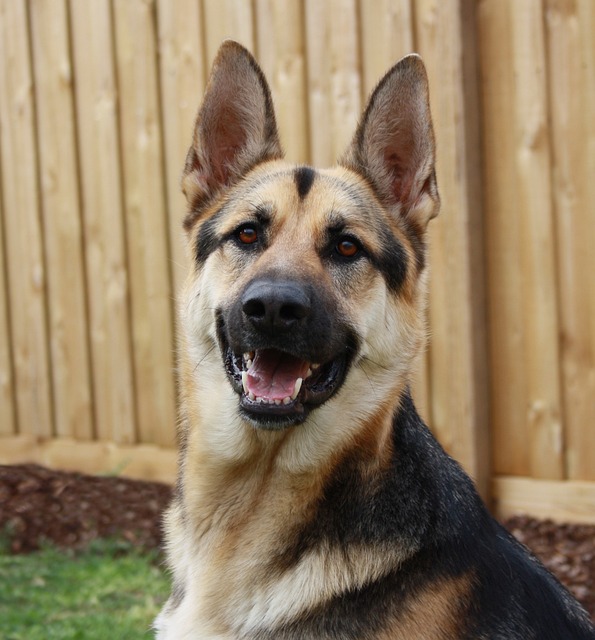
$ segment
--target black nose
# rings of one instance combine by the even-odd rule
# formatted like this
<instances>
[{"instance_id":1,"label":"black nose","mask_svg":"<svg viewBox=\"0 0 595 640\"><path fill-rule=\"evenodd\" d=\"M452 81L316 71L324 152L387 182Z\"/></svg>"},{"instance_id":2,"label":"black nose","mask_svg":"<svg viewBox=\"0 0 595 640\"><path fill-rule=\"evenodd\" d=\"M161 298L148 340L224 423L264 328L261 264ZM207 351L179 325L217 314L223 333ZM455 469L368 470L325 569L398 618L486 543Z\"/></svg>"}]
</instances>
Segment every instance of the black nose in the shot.
<instances>
[{"instance_id":1,"label":"black nose","mask_svg":"<svg viewBox=\"0 0 595 640\"><path fill-rule=\"evenodd\" d=\"M258 330L270 333L277 333L290 330L305 321L311 313L311 303L309 294L301 285L291 282L264 281L259 280L250 284L246 289L242 297L242 309L245 316Z\"/></svg>"}]
</instances>

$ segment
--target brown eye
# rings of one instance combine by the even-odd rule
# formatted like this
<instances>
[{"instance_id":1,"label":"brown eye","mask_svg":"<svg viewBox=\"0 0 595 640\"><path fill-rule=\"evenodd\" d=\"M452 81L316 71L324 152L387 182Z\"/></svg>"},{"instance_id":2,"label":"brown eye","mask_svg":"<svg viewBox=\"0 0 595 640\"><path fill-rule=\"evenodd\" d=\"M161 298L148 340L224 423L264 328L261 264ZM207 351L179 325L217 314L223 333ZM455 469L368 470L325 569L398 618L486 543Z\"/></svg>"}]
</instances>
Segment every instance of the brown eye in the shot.
<instances>
[{"instance_id":1,"label":"brown eye","mask_svg":"<svg viewBox=\"0 0 595 640\"><path fill-rule=\"evenodd\" d=\"M253 227L247 226L240 229L237 236L240 241L244 244L252 244L256 242L258 238L258 234L256 229Z\"/></svg>"},{"instance_id":2,"label":"brown eye","mask_svg":"<svg viewBox=\"0 0 595 640\"><path fill-rule=\"evenodd\" d=\"M344 239L339 241L336 248L339 254L344 257L351 258L356 256L359 251L359 247L357 243L349 239Z\"/></svg>"}]
</instances>

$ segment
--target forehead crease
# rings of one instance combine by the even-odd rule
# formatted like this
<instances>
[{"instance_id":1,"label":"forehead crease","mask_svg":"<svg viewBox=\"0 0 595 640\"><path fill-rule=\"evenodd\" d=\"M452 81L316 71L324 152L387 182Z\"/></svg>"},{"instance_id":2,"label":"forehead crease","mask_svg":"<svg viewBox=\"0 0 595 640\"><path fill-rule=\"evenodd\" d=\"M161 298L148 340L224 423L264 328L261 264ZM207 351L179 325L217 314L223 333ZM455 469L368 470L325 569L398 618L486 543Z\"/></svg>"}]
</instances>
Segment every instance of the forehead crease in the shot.
<instances>
[{"instance_id":1,"label":"forehead crease","mask_svg":"<svg viewBox=\"0 0 595 640\"><path fill-rule=\"evenodd\" d=\"M335 219L342 217L346 220L363 222L366 225L373 224L375 227L379 218L376 204L367 197L365 192L359 186L331 175L323 175L321 180L324 184L324 187L329 188L330 204L329 211Z\"/></svg>"},{"instance_id":2,"label":"forehead crease","mask_svg":"<svg viewBox=\"0 0 595 640\"><path fill-rule=\"evenodd\" d=\"M394 236L393 231L376 202L368 197L364 189L353 184L336 177L322 174L318 184L313 188L314 193L304 208L304 215L302 219L302 225L304 219L308 219L308 228L319 233L326 232L340 232L344 227L346 232L350 231L360 234L375 246L383 245L385 239Z\"/></svg>"}]
</instances>

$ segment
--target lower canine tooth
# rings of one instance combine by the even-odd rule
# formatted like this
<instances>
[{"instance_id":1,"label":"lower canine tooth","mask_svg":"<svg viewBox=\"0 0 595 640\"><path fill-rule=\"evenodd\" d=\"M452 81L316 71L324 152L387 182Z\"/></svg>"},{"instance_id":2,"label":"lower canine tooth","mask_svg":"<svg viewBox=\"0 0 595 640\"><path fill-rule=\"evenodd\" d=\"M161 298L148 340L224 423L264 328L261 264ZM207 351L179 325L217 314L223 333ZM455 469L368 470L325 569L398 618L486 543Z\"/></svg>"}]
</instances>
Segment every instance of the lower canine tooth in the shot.
<instances>
[{"instance_id":1,"label":"lower canine tooth","mask_svg":"<svg viewBox=\"0 0 595 640\"><path fill-rule=\"evenodd\" d=\"M290 399L294 400L297 396L301 388L303 380L302 378L298 378L295 383L294 391L293 392Z\"/></svg>"},{"instance_id":2,"label":"lower canine tooth","mask_svg":"<svg viewBox=\"0 0 595 640\"><path fill-rule=\"evenodd\" d=\"M243 389L246 395L250 394L247 386L247 372L243 371L241 375L242 381Z\"/></svg>"}]
</instances>

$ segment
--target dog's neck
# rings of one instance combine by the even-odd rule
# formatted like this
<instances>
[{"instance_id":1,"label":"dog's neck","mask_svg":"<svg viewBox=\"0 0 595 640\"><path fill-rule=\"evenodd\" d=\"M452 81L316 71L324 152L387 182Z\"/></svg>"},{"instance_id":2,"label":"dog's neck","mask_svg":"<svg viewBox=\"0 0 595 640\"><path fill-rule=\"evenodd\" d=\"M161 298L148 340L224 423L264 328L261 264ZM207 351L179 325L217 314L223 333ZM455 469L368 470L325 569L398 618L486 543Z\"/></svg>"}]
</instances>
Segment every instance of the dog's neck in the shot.
<instances>
[{"instance_id":1,"label":"dog's neck","mask_svg":"<svg viewBox=\"0 0 595 640\"><path fill-rule=\"evenodd\" d=\"M186 425L187 436L183 455L189 462L181 465L184 491L181 503L185 530L193 539L192 549L196 556L186 561L203 568L205 577L200 583L200 599L209 602L208 616L232 625L236 616L245 625L275 624L322 599L326 599L356 585L349 582L358 576L356 582L376 579L404 561L414 550L406 538L380 553L373 553L357 544L350 544L331 549L317 539L327 530L317 519L328 519L328 530L344 526L334 520L328 505L335 503L326 492L346 494L361 486L373 486L393 460L393 431L395 406L388 406L369 417L369 423L358 426L357 433L344 448L327 454L324 464L319 460L306 468L301 459L302 452L295 452L313 437L312 430L324 428L324 421L314 425L315 412L310 421L282 432L257 431L249 424L235 425L245 431L244 459L215 455L209 441L209 430L219 426L208 422ZM322 575L319 570L321 554L332 554L333 573ZM232 592L249 608L230 615L228 603ZM270 580L284 566L282 581ZM302 600L294 601L288 595L300 592ZM310 539L312 547L302 548L303 541ZM407 389L403 387L400 398L407 399ZM215 577L226 576L224 584ZM304 580L311 587L303 590ZM304 530L313 526L311 534Z\"/></svg>"}]
</instances>

